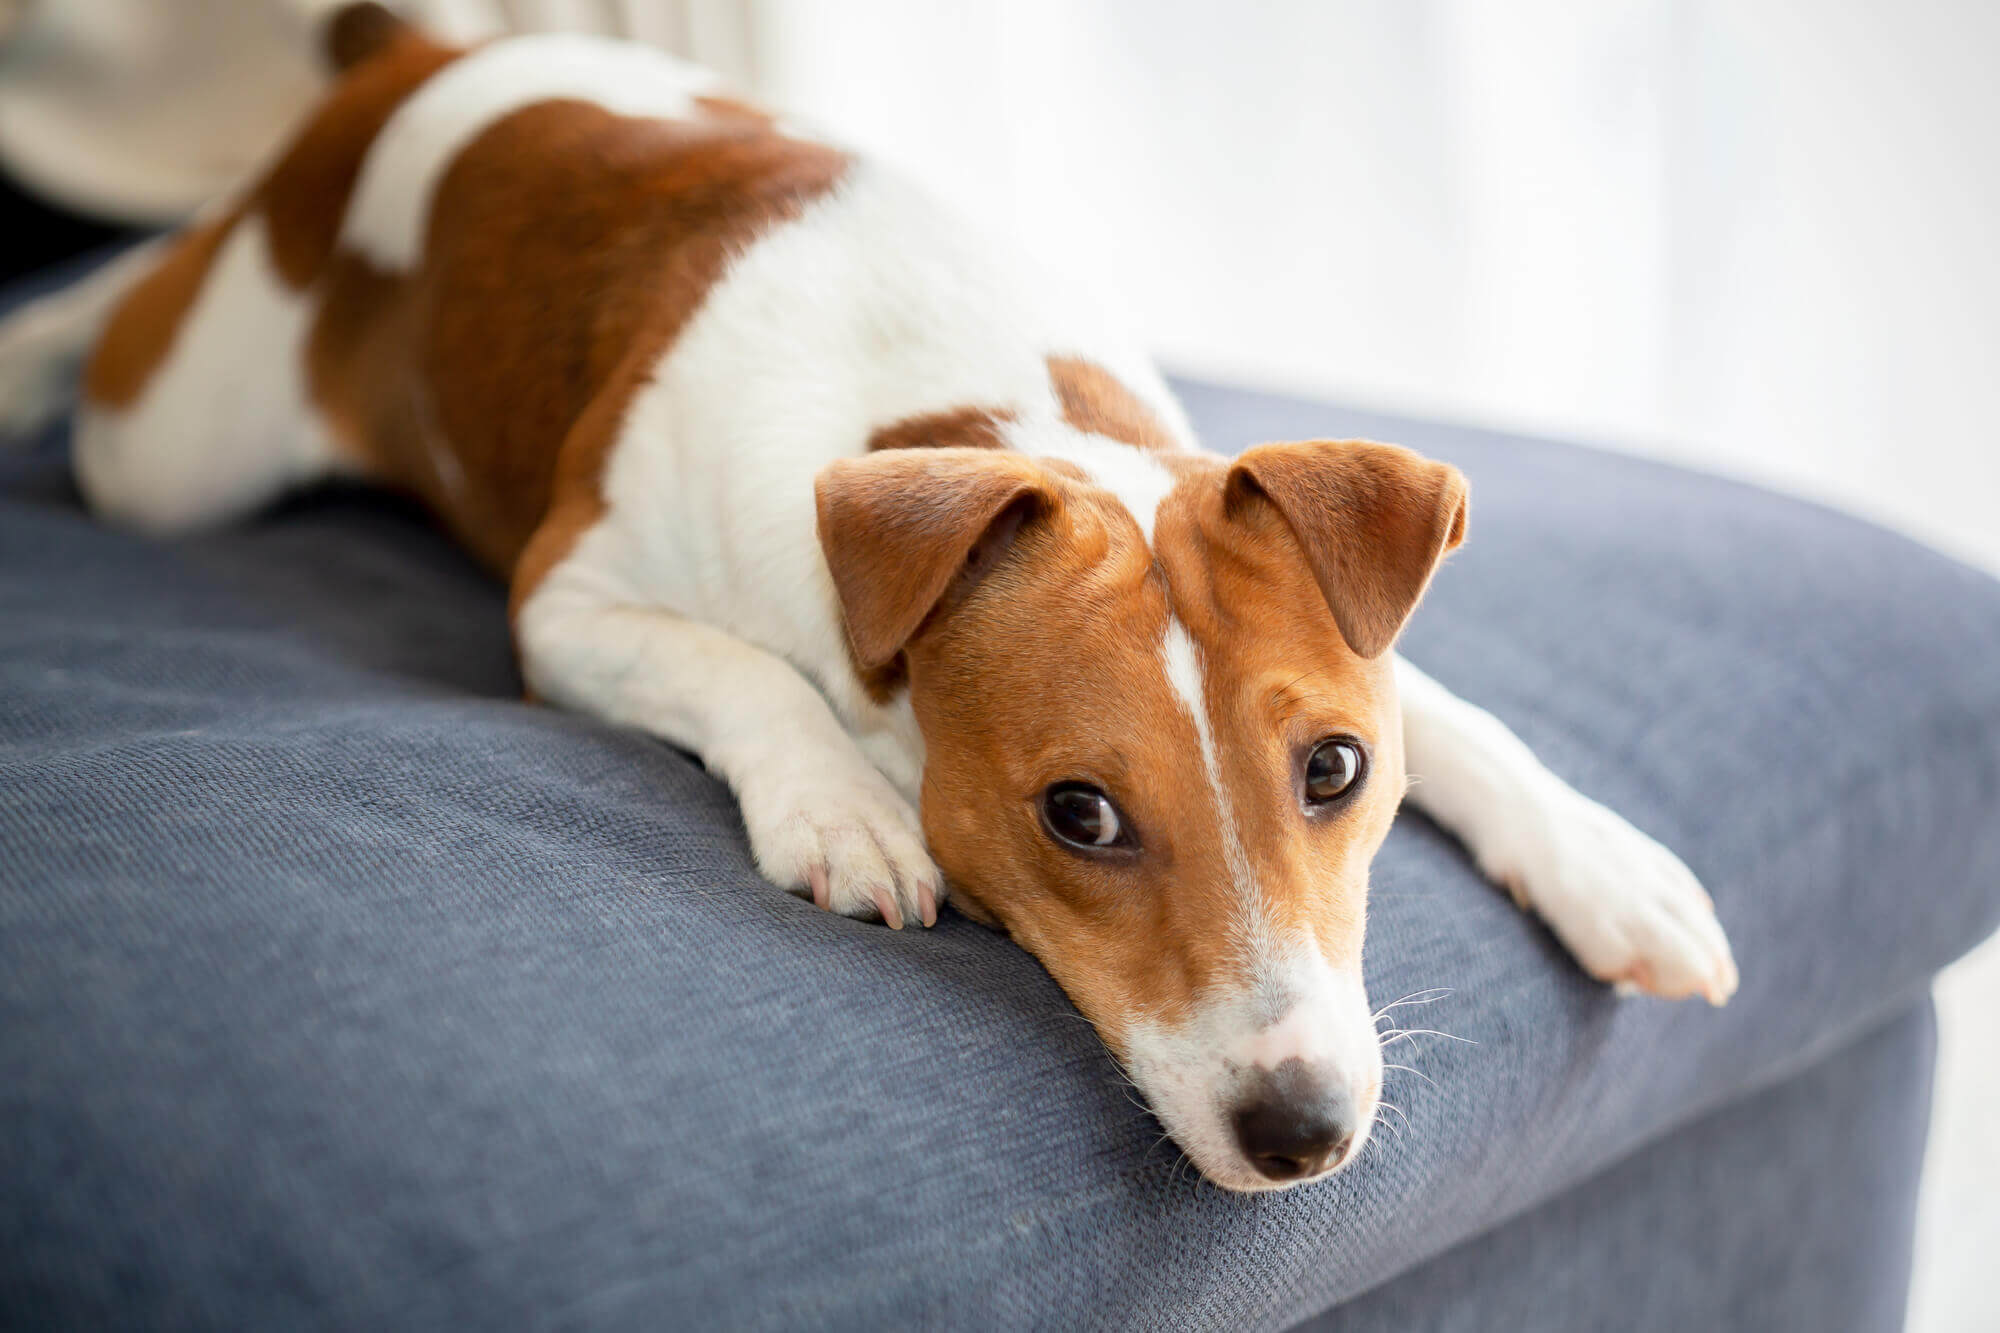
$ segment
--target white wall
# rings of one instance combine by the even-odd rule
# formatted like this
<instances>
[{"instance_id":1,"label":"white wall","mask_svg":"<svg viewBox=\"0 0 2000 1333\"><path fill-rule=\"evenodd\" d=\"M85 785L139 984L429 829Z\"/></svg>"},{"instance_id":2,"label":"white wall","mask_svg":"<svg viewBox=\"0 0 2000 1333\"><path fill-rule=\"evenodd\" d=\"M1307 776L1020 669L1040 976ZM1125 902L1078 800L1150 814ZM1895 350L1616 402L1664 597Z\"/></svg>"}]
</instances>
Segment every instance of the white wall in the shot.
<instances>
[{"instance_id":1,"label":"white wall","mask_svg":"<svg viewBox=\"0 0 2000 1333\"><path fill-rule=\"evenodd\" d=\"M1190 0L984 0L941 6L910 0L758 0L757 60L767 92L865 145L899 158L1036 251L1086 263L1121 293L1170 365L1385 407L1603 439L1769 480L1864 511L1999 569L2000 269L1989 236L2000 213L1999 7L1976 0L1593 0L1276 2L1222 9Z\"/></svg>"}]
</instances>

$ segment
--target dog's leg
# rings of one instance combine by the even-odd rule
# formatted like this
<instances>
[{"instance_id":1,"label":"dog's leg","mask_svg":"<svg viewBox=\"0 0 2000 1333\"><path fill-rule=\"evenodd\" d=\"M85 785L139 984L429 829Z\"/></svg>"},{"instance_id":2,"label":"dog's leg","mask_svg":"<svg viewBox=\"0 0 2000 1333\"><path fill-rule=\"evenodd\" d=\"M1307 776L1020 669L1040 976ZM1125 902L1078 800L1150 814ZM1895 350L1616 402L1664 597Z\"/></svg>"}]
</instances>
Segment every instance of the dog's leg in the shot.
<instances>
[{"instance_id":1,"label":"dog's leg","mask_svg":"<svg viewBox=\"0 0 2000 1333\"><path fill-rule=\"evenodd\" d=\"M1398 656L1395 665L1403 712L1410 801L1463 842L1485 875L1508 888L1519 904L1538 913L1593 977L1675 999L1697 993L1715 1004L1725 1003L1737 985L1737 970L1709 897L1691 872L1673 853L1608 809L1571 788L1540 763L1524 743L1493 715L1459 698Z\"/></svg>"},{"instance_id":2,"label":"dog's leg","mask_svg":"<svg viewBox=\"0 0 2000 1333\"><path fill-rule=\"evenodd\" d=\"M942 895L941 877L926 850L917 813L860 750L816 688L786 661L724 631L659 610L607 598L573 560L554 570L521 604L515 625L525 676L535 693L552 703L639 728L695 753L731 787L739 802L758 869L772 882L844 915L933 924Z\"/></svg>"}]
</instances>

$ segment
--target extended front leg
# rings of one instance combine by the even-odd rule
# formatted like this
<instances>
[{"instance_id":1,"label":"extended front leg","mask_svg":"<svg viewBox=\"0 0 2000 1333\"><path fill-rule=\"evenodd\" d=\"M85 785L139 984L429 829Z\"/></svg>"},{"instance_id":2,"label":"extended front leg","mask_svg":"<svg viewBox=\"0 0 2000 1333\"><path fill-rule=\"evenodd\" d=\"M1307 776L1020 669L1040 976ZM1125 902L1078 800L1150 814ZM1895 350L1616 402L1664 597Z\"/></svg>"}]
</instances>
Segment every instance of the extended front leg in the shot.
<instances>
[{"instance_id":1,"label":"extended front leg","mask_svg":"<svg viewBox=\"0 0 2000 1333\"><path fill-rule=\"evenodd\" d=\"M860 750L810 681L782 659L726 632L658 610L607 599L571 570L559 569L521 605L516 626L525 677L535 693L554 704L637 727L697 754L737 795L758 869L773 883L844 915L935 924L942 877L926 851L917 813Z\"/></svg>"},{"instance_id":2,"label":"extended front leg","mask_svg":"<svg viewBox=\"0 0 2000 1333\"><path fill-rule=\"evenodd\" d=\"M1710 898L1687 867L1670 851L1610 810L1576 791L1544 767L1527 746L1493 715L1457 697L1399 656L1395 664L1402 706L1411 802L1463 842L1482 871L1542 917L1592 976L1670 998L1699 994L1719 1006L1734 992L1739 975Z\"/></svg>"}]
</instances>

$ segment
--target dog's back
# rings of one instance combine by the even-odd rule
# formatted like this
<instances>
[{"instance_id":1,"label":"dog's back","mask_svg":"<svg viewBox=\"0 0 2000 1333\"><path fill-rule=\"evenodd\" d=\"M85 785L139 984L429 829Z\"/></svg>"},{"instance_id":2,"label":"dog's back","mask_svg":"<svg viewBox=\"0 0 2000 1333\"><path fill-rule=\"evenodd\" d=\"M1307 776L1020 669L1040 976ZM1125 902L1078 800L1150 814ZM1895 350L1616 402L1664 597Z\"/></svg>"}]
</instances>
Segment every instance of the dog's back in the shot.
<instances>
[{"instance_id":1,"label":"dog's back","mask_svg":"<svg viewBox=\"0 0 2000 1333\"><path fill-rule=\"evenodd\" d=\"M78 476L98 511L153 532L219 522L327 471L352 471L419 494L489 565L507 573L548 510L566 440L602 457L604 442L576 430L589 405L621 378L635 384L694 310L732 252L830 187L846 165L838 150L776 134L765 115L708 95L710 76L643 48L563 36L516 39L466 53L442 46L364 6L334 22L329 41L345 70L272 167L235 199L184 232L116 308L87 363L77 446Z\"/></svg>"},{"instance_id":2,"label":"dog's back","mask_svg":"<svg viewBox=\"0 0 2000 1333\"><path fill-rule=\"evenodd\" d=\"M184 232L113 314L87 366L77 448L78 478L100 514L162 533L224 521L327 472L356 473L417 494L492 568L515 579L518 602L606 507L603 477L627 419L645 412L656 428L634 468L708 488L651 493L684 535L732 517L759 530L811 528L810 476L832 458L888 443L952 444L978 434L981 422L1093 409L1140 425L1152 443L1191 443L1154 371L1080 303L1055 299L895 176L725 95L712 75L643 47L573 36L518 37L462 53L363 4L335 19L327 42L343 72L273 166L231 202ZM726 620L742 602L724 587L653 590L689 613ZM693 581L716 563L715 541L695 541L678 562ZM783 514L763 512L780 480L792 483Z\"/></svg>"}]
</instances>

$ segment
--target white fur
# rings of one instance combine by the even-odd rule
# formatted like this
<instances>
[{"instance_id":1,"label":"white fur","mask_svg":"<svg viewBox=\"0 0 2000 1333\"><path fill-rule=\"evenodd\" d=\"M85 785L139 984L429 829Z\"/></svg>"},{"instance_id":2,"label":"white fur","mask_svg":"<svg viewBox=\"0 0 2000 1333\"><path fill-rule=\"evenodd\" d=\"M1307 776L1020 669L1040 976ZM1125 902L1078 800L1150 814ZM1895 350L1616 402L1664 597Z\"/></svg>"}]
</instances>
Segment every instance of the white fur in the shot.
<instances>
[{"instance_id":1,"label":"white fur","mask_svg":"<svg viewBox=\"0 0 2000 1333\"><path fill-rule=\"evenodd\" d=\"M728 633L627 599L585 560L566 561L523 607L516 627L528 683L548 701L638 727L697 753L737 793L760 872L775 883L802 892L824 871L830 907L847 915L875 913L914 923L942 900L942 880L926 852L916 811L860 751L823 700L791 664Z\"/></svg>"},{"instance_id":2,"label":"white fur","mask_svg":"<svg viewBox=\"0 0 2000 1333\"><path fill-rule=\"evenodd\" d=\"M1132 515L1149 547L1152 542L1158 506L1175 484L1173 475L1145 450L1107 438L1071 430L1015 431L1015 446L1025 453L1072 462L1081 468L1092 483L1110 493Z\"/></svg>"},{"instance_id":3,"label":"white fur","mask_svg":"<svg viewBox=\"0 0 2000 1333\"><path fill-rule=\"evenodd\" d=\"M285 286L275 269L262 216L253 212L231 229L167 353L137 401L122 411L86 403L78 412L73 459L79 485L99 515L152 534L172 534L236 517L268 501L275 492L325 474L337 459L307 397L302 352L311 311L304 297Z\"/></svg>"},{"instance_id":4,"label":"white fur","mask_svg":"<svg viewBox=\"0 0 2000 1333\"><path fill-rule=\"evenodd\" d=\"M369 150L344 222L341 242L384 270L409 271L421 261L431 206L439 182L466 146L495 122L527 106L558 99L589 100L621 115L683 119L696 111L695 98L722 86L719 76L644 46L584 35L548 33L498 40L454 61L424 83L392 115Z\"/></svg>"},{"instance_id":5,"label":"white fur","mask_svg":"<svg viewBox=\"0 0 2000 1333\"><path fill-rule=\"evenodd\" d=\"M1673 997L1698 994L1719 1005L1734 992L1739 977L1726 937L1696 876L1671 852L1618 815L1559 780L1493 715L1458 698L1399 656L1395 664L1402 709L1411 801L1463 841L1482 870L1542 917L1588 971L1598 978Z\"/></svg>"},{"instance_id":6,"label":"white fur","mask_svg":"<svg viewBox=\"0 0 2000 1333\"><path fill-rule=\"evenodd\" d=\"M1355 1137L1342 1161L1351 1161L1368 1138L1378 1101L1384 1062L1360 976L1331 968L1306 939L1273 978L1287 1002L1273 1016L1270 993L1250 986L1206 996L1192 1018L1179 1024L1138 1022L1127 1031L1126 1067L1167 1129L1208 1178L1235 1190L1256 1191L1284 1188L1252 1167L1237 1142L1231 1120L1246 1081L1260 1070L1273 1070L1288 1059L1299 1059L1334 1086L1344 1086L1358 1114Z\"/></svg>"},{"instance_id":7,"label":"white fur","mask_svg":"<svg viewBox=\"0 0 2000 1333\"><path fill-rule=\"evenodd\" d=\"M1237 897L1237 917L1225 927L1245 955L1253 976L1261 980L1273 971L1270 961L1274 950L1264 897L1242 842L1229 792L1222 774L1198 650L1179 619L1170 617L1161 647L1162 665L1169 683L1194 725L1209 790L1214 804L1223 854Z\"/></svg>"}]
</instances>

